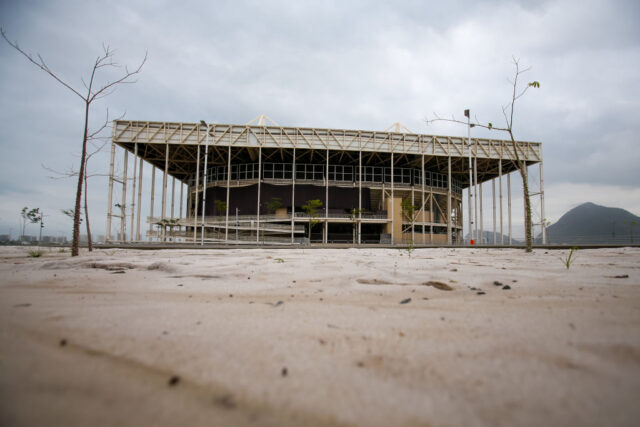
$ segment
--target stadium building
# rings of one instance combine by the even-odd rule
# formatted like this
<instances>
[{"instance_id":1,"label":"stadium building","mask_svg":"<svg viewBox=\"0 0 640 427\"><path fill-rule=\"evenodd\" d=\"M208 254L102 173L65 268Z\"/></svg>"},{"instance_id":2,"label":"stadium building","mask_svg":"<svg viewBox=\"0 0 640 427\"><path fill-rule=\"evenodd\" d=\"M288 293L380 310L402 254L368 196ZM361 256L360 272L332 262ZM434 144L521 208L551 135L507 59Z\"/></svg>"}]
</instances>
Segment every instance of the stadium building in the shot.
<instances>
[{"instance_id":1,"label":"stadium building","mask_svg":"<svg viewBox=\"0 0 640 427\"><path fill-rule=\"evenodd\" d=\"M517 171L512 141L416 134L397 123L385 131L350 130L279 126L263 115L246 125L207 123L174 123L117 120L113 125L110 165L106 235L111 237L112 227L119 223L118 240L129 242L153 241L202 243L207 242L402 244L463 244L463 189L467 195L469 229L479 237L477 218L482 218L482 197L473 197L484 182L493 181L494 237L497 232L496 198L499 198L499 232L503 235L503 176L508 182L508 223L511 230L510 173ZM540 168L540 219L544 217L541 143L517 142L518 157L529 165L538 164ZM117 151L123 151L122 161L116 160ZM495 180L499 182L499 197L495 192ZM150 193L143 197L143 182ZM142 210L149 214L142 220ZM150 169L150 185L146 181Z\"/></svg>"}]
</instances>

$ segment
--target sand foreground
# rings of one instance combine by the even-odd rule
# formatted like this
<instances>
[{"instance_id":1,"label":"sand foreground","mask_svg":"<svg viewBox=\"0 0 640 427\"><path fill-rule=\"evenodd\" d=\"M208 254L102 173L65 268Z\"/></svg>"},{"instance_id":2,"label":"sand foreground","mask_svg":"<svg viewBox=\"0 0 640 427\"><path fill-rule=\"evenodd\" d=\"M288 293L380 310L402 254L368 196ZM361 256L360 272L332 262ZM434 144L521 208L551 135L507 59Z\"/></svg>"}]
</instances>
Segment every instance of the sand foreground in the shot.
<instances>
[{"instance_id":1,"label":"sand foreground","mask_svg":"<svg viewBox=\"0 0 640 427\"><path fill-rule=\"evenodd\" d=\"M568 271L561 260L568 251L535 250L531 255L515 249L418 249L409 254L406 250L366 249L102 250L71 259L68 254L46 249L42 258L30 258L25 248L0 247L0 425L106 426L245 425L366 425L501 426L524 425L639 425L640 411L640 248L580 250Z\"/></svg>"}]
</instances>

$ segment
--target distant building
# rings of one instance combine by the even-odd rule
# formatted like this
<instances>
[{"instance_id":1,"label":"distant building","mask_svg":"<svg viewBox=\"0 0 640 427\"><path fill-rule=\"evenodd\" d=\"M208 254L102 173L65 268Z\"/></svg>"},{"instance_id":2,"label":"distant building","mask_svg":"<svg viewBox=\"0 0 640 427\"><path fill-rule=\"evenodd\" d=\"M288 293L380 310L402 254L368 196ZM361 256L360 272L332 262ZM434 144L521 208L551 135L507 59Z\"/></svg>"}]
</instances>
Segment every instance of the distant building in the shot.
<instances>
[{"instance_id":1,"label":"distant building","mask_svg":"<svg viewBox=\"0 0 640 427\"><path fill-rule=\"evenodd\" d=\"M0 235L0 243L6 243L10 241L11 241L11 236L7 234L4 234Z\"/></svg>"},{"instance_id":2,"label":"distant building","mask_svg":"<svg viewBox=\"0 0 640 427\"><path fill-rule=\"evenodd\" d=\"M66 243L67 239L65 236L52 236L48 235L42 237L42 243L44 243L61 244Z\"/></svg>"}]
</instances>

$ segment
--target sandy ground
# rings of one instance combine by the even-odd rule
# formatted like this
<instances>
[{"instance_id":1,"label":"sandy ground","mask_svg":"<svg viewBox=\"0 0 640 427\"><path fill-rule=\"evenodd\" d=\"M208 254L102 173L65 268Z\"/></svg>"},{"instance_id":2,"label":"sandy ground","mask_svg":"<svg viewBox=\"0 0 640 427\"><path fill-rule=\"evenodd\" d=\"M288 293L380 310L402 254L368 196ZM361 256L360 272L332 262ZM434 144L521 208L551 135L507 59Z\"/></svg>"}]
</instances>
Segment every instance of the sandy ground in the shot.
<instances>
[{"instance_id":1,"label":"sandy ground","mask_svg":"<svg viewBox=\"0 0 640 427\"><path fill-rule=\"evenodd\" d=\"M310 249L166 250L160 251L102 250L73 259L53 248L39 258L28 257L25 248L0 248L0 425L107 426L174 425L366 425L501 426L524 425L640 425L640 249L580 250L568 271L561 260L568 251L457 249L417 249L410 255L404 250L376 249Z\"/></svg>"}]
</instances>

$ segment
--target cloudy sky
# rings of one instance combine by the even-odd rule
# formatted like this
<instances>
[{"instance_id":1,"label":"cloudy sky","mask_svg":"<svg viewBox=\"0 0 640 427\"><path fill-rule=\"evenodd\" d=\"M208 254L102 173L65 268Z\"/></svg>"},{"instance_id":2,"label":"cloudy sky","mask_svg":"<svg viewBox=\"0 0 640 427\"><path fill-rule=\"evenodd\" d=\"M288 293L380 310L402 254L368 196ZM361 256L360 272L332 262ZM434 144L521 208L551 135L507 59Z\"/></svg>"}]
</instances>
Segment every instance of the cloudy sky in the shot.
<instances>
[{"instance_id":1,"label":"cloudy sky","mask_svg":"<svg viewBox=\"0 0 640 427\"><path fill-rule=\"evenodd\" d=\"M435 113L460 116L466 107L481 121L502 122L501 106L509 100L513 55L530 68L523 79L540 81L541 88L529 91L517 106L514 128L517 139L543 142L546 218L556 222L565 211L585 201L624 208L640 216L640 4L637 0L471 1L214 1L0 1L0 26L28 52L39 53L63 79L80 89L104 43L116 49L116 60L134 67L148 51L148 60L136 84L124 86L92 107L92 124L99 125L107 111L134 120L245 123L263 112L282 125L382 130L398 120L416 133L466 135L466 128L453 124L424 122ZM75 180L53 180L43 165L60 171L77 167L82 135L83 101L31 64L2 39L0 47L0 233L18 235L20 226L19 210L24 206L39 207L47 214L45 234L70 236L71 222L59 212L74 205ZM90 179L89 205L96 234L105 233L107 180L99 176ZM522 235L520 182L513 180L514 235ZM97 175L108 170L107 150L91 159L90 170ZM492 227L489 207L485 211L485 229ZM538 182L538 168L531 168L531 179ZM485 188L485 206L489 206L490 185ZM474 130L475 135L499 137L495 132L488 134ZM29 226L26 234L36 234L37 227Z\"/></svg>"}]
</instances>

